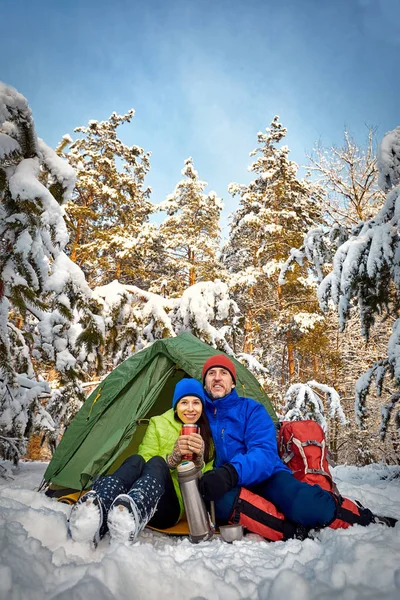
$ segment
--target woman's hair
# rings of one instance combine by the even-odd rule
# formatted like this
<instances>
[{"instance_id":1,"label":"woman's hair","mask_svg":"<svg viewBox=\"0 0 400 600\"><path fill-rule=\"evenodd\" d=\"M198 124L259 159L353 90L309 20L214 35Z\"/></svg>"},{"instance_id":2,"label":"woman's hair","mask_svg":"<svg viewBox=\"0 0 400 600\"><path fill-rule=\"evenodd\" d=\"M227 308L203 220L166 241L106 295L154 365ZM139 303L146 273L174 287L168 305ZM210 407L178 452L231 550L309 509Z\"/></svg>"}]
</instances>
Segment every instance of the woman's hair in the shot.
<instances>
[{"instance_id":1,"label":"woman's hair","mask_svg":"<svg viewBox=\"0 0 400 600\"><path fill-rule=\"evenodd\" d=\"M196 424L200 427L200 434L203 439L204 443L204 458L205 464L212 460L215 456L215 449L207 416L203 404L203 409L201 415ZM175 419L180 422L182 422L177 413L176 409L175 407L174 412Z\"/></svg>"},{"instance_id":2,"label":"woman's hair","mask_svg":"<svg viewBox=\"0 0 400 600\"><path fill-rule=\"evenodd\" d=\"M205 412L204 407L202 413L197 423L200 429L200 433L204 441L204 461L207 463L215 457L215 451L214 444L212 438L211 431L208 419Z\"/></svg>"}]
</instances>

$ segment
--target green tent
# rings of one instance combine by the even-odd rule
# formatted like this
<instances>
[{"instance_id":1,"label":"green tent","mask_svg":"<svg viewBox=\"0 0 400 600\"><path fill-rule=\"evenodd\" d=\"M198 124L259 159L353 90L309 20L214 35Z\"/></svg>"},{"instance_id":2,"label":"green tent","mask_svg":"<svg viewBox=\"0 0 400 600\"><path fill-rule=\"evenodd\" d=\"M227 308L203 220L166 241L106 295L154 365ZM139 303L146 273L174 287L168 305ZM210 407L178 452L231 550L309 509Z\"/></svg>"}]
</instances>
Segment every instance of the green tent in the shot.
<instances>
[{"instance_id":1,"label":"green tent","mask_svg":"<svg viewBox=\"0 0 400 600\"><path fill-rule=\"evenodd\" d=\"M186 375L201 380L202 366L209 357L221 353L187 332L176 337L160 340L129 358L108 375L87 399L65 432L44 475L45 480L53 488L86 489L97 475L113 472L130 455L136 452L145 432L149 417L163 413L171 407L173 391L177 382ZM277 418L269 399L253 375L233 358L237 371L237 390L239 395L254 398L264 405L275 422Z\"/></svg>"}]
</instances>

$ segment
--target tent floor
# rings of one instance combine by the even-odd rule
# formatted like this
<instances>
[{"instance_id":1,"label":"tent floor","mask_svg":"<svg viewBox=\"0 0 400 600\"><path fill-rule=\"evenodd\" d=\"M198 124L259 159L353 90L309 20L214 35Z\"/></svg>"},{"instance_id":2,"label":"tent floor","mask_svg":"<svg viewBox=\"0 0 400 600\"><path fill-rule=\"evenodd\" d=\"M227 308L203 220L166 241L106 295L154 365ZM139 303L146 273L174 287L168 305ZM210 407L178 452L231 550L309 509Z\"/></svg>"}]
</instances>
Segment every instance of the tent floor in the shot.
<instances>
[{"instance_id":1,"label":"tent floor","mask_svg":"<svg viewBox=\"0 0 400 600\"><path fill-rule=\"evenodd\" d=\"M165 534L172 535L184 536L189 535L190 532L186 518L183 518L177 523L172 527L165 529L161 529L153 527L147 525L146 528Z\"/></svg>"}]
</instances>

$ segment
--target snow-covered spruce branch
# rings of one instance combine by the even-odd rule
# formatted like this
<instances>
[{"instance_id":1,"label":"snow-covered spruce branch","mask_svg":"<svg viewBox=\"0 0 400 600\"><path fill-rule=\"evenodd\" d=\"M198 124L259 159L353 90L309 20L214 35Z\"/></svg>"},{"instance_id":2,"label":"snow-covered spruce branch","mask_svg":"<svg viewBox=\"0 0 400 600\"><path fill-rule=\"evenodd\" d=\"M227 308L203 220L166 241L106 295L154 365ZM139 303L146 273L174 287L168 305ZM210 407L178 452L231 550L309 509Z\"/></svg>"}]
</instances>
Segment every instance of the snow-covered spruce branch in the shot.
<instances>
[{"instance_id":1,"label":"snow-covered spruce branch","mask_svg":"<svg viewBox=\"0 0 400 600\"><path fill-rule=\"evenodd\" d=\"M326 400L329 418L337 417L341 424L345 425L347 422L344 412L342 408L339 396L335 389L329 386L311 380L305 384L294 384L290 386L286 393L285 398L286 403L283 410L284 420L294 421L298 420L311 419L317 421L326 433L327 429L327 421L326 421L324 404L320 396L323 394Z\"/></svg>"},{"instance_id":2,"label":"snow-covered spruce branch","mask_svg":"<svg viewBox=\"0 0 400 600\"><path fill-rule=\"evenodd\" d=\"M380 429L380 435L381 439L385 439L390 418L394 409L396 405L400 399L400 391L399 391L392 395L389 403L388 403L382 407L381 412L382 417ZM398 434L400 437L400 410L398 410L395 415L394 420L394 424L396 428Z\"/></svg>"},{"instance_id":3,"label":"snow-covered spruce branch","mask_svg":"<svg viewBox=\"0 0 400 600\"><path fill-rule=\"evenodd\" d=\"M372 383L375 384L377 396L381 396L385 376L393 377L393 364L388 358L378 361L357 380L356 387L355 410L357 423L361 429L365 429L365 418L368 413L366 402ZM400 390L391 395L390 401L381 408L381 421L379 432L381 440L385 439L390 419L400 398ZM394 423L398 433L400 436L400 410L396 411L394 419Z\"/></svg>"},{"instance_id":4,"label":"snow-covered spruce branch","mask_svg":"<svg viewBox=\"0 0 400 600\"><path fill-rule=\"evenodd\" d=\"M19 438L13 438L0 435L0 449L2 456L11 461L17 464L21 455L25 452L26 446L26 440Z\"/></svg>"}]
</instances>

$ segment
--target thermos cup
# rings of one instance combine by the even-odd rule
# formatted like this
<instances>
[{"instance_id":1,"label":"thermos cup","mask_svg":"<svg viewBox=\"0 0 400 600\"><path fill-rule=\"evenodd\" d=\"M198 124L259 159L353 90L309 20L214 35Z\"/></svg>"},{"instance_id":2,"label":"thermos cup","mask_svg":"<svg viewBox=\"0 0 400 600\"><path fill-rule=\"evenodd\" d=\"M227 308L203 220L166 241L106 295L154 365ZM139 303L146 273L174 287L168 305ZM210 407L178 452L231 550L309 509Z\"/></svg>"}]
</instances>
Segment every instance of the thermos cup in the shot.
<instances>
[{"instance_id":1,"label":"thermos cup","mask_svg":"<svg viewBox=\"0 0 400 600\"><path fill-rule=\"evenodd\" d=\"M193 433L199 433L199 428L197 424L183 424L180 435L189 435ZM193 453L189 453L182 456L182 460L187 461L192 461L193 459Z\"/></svg>"},{"instance_id":2,"label":"thermos cup","mask_svg":"<svg viewBox=\"0 0 400 600\"><path fill-rule=\"evenodd\" d=\"M201 469L196 467L192 461L180 463L177 468L179 482L190 533L189 538L192 543L196 543L210 539L213 535L214 531L203 500L199 491L198 482L201 475Z\"/></svg>"}]
</instances>

